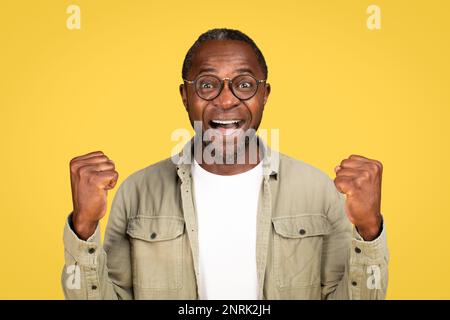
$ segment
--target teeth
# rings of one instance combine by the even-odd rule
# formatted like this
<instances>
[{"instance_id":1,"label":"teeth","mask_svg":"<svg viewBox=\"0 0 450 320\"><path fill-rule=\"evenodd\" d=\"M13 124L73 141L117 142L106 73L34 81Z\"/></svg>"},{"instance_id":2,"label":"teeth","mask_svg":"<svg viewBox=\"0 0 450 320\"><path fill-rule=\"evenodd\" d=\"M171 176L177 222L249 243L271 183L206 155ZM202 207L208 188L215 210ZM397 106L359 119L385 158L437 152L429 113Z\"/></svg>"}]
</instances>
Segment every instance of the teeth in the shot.
<instances>
[{"instance_id":1,"label":"teeth","mask_svg":"<svg viewBox=\"0 0 450 320\"><path fill-rule=\"evenodd\" d=\"M235 124L239 123L239 120L213 120L211 121L217 124L224 124L222 125L231 124Z\"/></svg>"}]
</instances>

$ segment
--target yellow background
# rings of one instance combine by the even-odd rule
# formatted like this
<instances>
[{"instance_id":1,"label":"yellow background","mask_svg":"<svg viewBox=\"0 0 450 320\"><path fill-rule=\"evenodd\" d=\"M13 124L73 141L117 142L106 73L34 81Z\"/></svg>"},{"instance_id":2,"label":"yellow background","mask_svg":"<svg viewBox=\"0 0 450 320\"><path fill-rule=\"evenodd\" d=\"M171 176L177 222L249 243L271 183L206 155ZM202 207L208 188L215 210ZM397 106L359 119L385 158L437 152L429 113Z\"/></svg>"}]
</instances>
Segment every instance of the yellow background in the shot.
<instances>
[{"instance_id":1,"label":"yellow background","mask_svg":"<svg viewBox=\"0 0 450 320\"><path fill-rule=\"evenodd\" d=\"M175 143L169 138L175 128L190 128L178 92L182 61L188 48L202 32L214 27L238 28L247 33L257 42L266 57L272 89L261 128L279 128L281 151L312 164L333 176L333 168L344 158L355 152L382 161L384 166L382 211L385 217L391 254L388 299L450 299L450 255L448 233L450 225L450 174L449 19L450 1L312 1L114 1L110 0L44 1L2 0L0 6L0 227L1 263L0 299L61 299L60 273L63 265L62 229L72 205L69 178L69 161L72 157L101 149L115 161L122 181L131 173L168 156ZM366 8L373 2L381 7L381 30L368 30ZM66 7L75 3L81 7L81 30L68 30ZM110 204L115 190L108 195Z\"/></svg>"}]
</instances>

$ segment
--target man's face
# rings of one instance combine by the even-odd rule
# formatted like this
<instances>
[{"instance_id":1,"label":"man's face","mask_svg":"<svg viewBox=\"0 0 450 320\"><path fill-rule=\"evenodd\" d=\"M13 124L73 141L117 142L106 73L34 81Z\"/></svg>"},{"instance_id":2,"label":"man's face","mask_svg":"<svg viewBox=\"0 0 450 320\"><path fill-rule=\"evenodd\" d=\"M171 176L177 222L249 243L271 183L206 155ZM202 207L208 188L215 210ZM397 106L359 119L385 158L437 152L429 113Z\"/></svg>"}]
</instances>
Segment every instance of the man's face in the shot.
<instances>
[{"instance_id":1,"label":"man's face","mask_svg":"<svg viewBox=\"0 0 450 320\"><path fill-rule=\"evenodd\" d=\"M201 121L203 132L214 130L214 135L219 134L222 138L223 144L222 148L232 148L239 153L240 147L237 139L229 139L233 134L251 129L257 130L261 121L265 103L270 92L270 86L264 82L260 84L256 93L253 97L247 100L240 100L231 91L227 80L220 94L212 100L208 101L203 99L197 95L194 84L184 84L180 86L180 91L184 105L188 113L191 124L195 121ZM202 75L214 75L221 79L226 78L232 79L239 75L250 75L259 80L264 79L263 72L256 55L251 46L243 41L227 40L211 40L203 43L198 47L194 55L187 79L193 80ZM226 123L236 119L236 123Z\"/></svg>"}]
</instances>

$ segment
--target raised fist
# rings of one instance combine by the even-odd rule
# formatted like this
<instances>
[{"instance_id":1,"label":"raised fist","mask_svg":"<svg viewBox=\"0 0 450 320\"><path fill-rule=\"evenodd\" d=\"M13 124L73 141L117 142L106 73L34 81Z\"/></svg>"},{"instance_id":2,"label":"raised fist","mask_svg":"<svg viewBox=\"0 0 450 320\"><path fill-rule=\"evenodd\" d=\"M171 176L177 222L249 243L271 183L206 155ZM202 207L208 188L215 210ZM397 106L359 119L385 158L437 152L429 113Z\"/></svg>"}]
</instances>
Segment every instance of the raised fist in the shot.
<instances>
[{"instance_id":1,"label":"raised fist","mask_svg":"<svg viewBox=\"0 0 450 320\"><path fill-rule=\"evenodd\" d=\"M379 161L370 159L357 155L352 155L347 159L342 160L341 164L335 168L336 176L334 182L338 191L346 195L345 210L349 219L356 227L361 236L366 240L372 240L377 237L380 231L382 218L380 210L381 202L381 193L382 165Z\"/></svg>"},{"instance_id":2,"label":"raised fist","mask_svg":"<svg viewBox=\"0 0 450 320\"><path fill-rule=\"evenodd\" d=\"M107 191L111 189L116 185L118 178L118 173L115 169L114 162L107 157L102 151L97 151L73 158L70 162L70 172L73 206L72 222L74 230L81 239L86 240L94 233L99 220L106 214L107 204Z\"/></svg>"}]
</instances>

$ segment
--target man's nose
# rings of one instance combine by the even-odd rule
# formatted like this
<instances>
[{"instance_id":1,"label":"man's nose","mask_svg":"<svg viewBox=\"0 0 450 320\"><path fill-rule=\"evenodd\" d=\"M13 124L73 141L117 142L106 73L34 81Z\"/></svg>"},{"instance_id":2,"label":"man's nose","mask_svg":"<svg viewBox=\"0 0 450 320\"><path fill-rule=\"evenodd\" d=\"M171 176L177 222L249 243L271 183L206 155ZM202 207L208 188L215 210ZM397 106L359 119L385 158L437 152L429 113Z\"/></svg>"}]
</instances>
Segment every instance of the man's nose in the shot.
<instances>
[{"instance_id":1,"label":"man's nose","mask_svg":"<svg viewBox=\"0 0 450 320\"><path fill-rule=\"evenodd\" d=\"M240 104L240 100L234 95L230 88L229 83L228 81L225 81L224 86L218 97L216 97L213 101L214 106L224 109L230 109Z\"/></svg>"}]
</instances>

